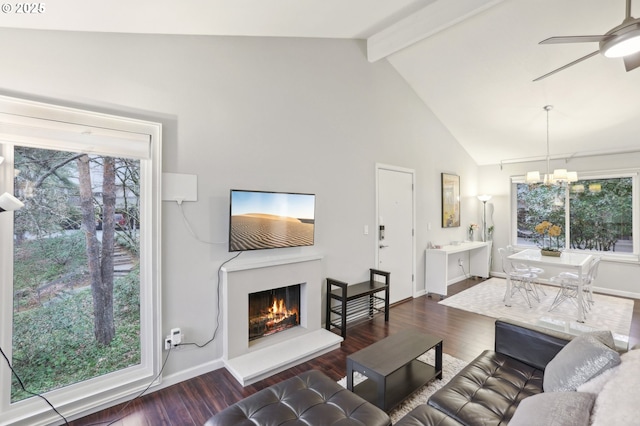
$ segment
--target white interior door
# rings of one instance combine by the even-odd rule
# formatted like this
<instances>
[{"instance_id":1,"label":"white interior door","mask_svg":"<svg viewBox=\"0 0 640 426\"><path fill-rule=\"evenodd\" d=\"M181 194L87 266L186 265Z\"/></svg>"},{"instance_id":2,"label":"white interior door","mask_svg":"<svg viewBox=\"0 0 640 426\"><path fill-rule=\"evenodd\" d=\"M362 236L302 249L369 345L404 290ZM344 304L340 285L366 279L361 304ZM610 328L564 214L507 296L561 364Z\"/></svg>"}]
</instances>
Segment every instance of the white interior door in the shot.
<instances>
[{"instance_id":1,"label":"white interior door","mask_svg":"<svg viewBox=\"0 0 640 426\"><path fill-rule=\"evenodd\" d=\"M377 228L377 259L378 269L391 272L391 281L390 302L394 303L413 296L414 292L415 262L414 221L414 170L405 169L388 166L377 165L377 215L378 219Z\"/></svg>"}]
</instances>

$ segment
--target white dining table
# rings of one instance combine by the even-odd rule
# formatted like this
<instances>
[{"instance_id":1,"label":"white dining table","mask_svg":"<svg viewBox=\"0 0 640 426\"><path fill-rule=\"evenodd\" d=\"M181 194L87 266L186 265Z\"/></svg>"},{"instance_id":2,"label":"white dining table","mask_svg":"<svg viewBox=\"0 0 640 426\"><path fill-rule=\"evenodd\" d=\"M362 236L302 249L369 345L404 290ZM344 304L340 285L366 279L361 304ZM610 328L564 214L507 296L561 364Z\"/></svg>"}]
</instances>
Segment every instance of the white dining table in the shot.
<instances>
[{"instance_id":1,"label":"white dining table","mask_svg":"<svg viewBox=\"0 0 640 426\"><path fill-rule=\"evenodd\" d=\"M585 313L583 307L583 291L582 287L583 279L587 273L587 269L591 262L593 256L587 253L564 252L559 256L543 256L540 249L528 249L509 255L507 259L513 262L531 266L556 268L563 272L568 270L576 273L578 277L578 285L577 322L585 322ZM505 305L511 306L511 281L508 273L507 276L507 291L505 299Z\"/></svg>"}]
</instances>

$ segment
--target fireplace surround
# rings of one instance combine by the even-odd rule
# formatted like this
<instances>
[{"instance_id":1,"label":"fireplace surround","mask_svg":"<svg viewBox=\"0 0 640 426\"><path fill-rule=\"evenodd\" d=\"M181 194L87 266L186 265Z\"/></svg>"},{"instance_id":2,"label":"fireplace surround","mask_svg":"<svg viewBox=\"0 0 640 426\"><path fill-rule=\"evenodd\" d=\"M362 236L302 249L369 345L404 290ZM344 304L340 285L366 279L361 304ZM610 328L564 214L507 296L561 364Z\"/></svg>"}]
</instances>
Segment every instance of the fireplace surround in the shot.
<instances>
[{"instance_id":1,"label":"fireplace surround","mask_svg":"<svg viewBox=\"0 0 640 426\"><path fill-rule=\"evenodd\" d=\"M244 386L248 385L327 352L340 347L342 337L324 329L322 325L323 288L322 281L322 256L317 255L237 259L222 267L223 337L223 362L232 375ZM299 325L262 338L249 341L249 313L248 300L249 294L296 284L300 284L300 312Z\"/></svg>"}]
</instances>

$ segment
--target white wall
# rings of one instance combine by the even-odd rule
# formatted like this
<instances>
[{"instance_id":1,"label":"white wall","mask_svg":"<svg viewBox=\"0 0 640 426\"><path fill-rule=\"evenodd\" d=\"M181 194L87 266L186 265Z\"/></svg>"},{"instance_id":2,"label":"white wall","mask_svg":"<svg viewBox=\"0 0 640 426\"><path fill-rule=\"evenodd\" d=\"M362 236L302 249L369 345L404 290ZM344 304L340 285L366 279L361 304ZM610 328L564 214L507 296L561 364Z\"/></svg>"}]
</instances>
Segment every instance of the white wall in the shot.
<instances>
[{"instance_id":1,"label":"white wall","mask_svg":"<svg viewBox=\"0 0 640 426\"><path fill-rule=\"evenodd\" d=\"M3 65L0 69L0 93L153 120L163 123L163 171L198 175L198 203L183 203L186 215L199 238L224 244L207 245L194 240L186 230L176 204L163 202L163 327L166 333L172 327L181 327L188 341L204 342L212 336L217 312L216 298L217 268L232 255L226 251L229 188L311 192L317 194L316 244L313 248L283 249L282 254L318 252L324 254L324 275L348 281L363 280L374 262L375 234L363 235L363 225L375 228L375 163L382 163L416 170L417 221L417 288L424 289L424 250L429 240L439 245L464 238L467 224L480 221L477 195L477 166L437 119L385 60L372 64L367 61L364 42L344 40L129 35L31 31L0 29L0 39L15 41L4 43ZM462 187L462 228L440 228L440 172L459 173ZM164 374L179 379L221 356L220 338L204 349L185 349L173 353ZM250 252L241 256L269 256L273 252Z\"/></svg>"},{"instance_id":2,"label":"white wall","mask_svg":"<svg viewBox=\"0 0 640 426\"><path fill-rule=\"evenodd\" d=\"M492 271L497 272L502 272L497 248L511 244L511 212L510 188L511 177L525 175L526 171L537 170L542 174L547 171L545 162L504 165L502 169L497 165L479 167L480 192L484 192L494 195L490 202L494 205L494 212L493 221L495 227ZM596 290L627 297L640 298L640 264L636 261L614 261L605 257L599 268L599 273L594 285ZM615 170L639 171L640 167L640 152L635 154L611 155L574 159L566 163L561 160L550 162L550 169L563 167L580 172L603 172ZM636 224L634 235L639 232ZM636 202L639 195L635 194Z\"/></svg>"}]
</instances>

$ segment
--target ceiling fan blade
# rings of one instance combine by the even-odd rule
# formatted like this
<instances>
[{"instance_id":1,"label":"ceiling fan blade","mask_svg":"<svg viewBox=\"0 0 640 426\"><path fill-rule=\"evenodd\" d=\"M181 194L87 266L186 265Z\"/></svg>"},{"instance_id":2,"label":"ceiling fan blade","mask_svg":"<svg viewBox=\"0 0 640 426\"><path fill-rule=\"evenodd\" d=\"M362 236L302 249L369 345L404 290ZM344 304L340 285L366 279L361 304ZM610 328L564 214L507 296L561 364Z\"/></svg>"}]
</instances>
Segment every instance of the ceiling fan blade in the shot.
<instances>
[{"instance_id":1,"label":"ceiling fan blade","mask_svg":"<svg viewBox=\"0 0 640 426\"><path fill-rule=\"evenodd\" d=\"M599 42L607 39L612 36L606 35L585 35L583 36L566 36L550 37L538 43L541 44L552 44L571 43L594 42Z\"/></svg>"},{"instance_id":2,"label":"ceiling fan blade","mask_svg":"<svg viewBox=\"0 0 640 426\"><path fill-rule=\"evenodd\" d=\"M640 67L640 52L639 52L623 57L624 62L626 71L628 72L636 68Z\"/></svg>"},{"instance_id":3,"label":"ceiling fan blade","mask_svg":"<svg viewBox=\"0 0 640 426\"><path fill-rule=\"evenodd\" d=\"M591 53L567 64L548 73L533 80L535 82L543 79L552 75L556 73L572 66L576 64L592 57L598 54L599 54L599 50L596 51Z\"/></svg>"}]
</instances>

